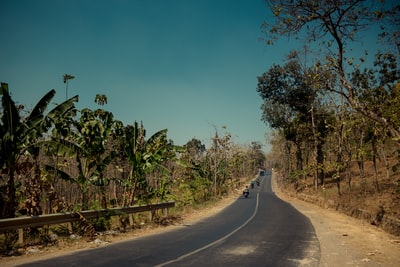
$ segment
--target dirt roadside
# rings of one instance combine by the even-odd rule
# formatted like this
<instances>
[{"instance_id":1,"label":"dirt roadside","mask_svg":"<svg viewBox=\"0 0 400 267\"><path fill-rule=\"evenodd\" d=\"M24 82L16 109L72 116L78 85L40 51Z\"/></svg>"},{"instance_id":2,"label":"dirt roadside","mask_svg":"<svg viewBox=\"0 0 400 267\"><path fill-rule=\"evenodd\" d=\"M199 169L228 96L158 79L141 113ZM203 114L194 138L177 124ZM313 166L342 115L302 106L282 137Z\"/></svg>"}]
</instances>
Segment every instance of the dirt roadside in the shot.
<instances>
[{"instance_id":1,"label":"dirt roadside","mask_svg":"<svg viewBox=\"0 0 400 267\"><path fill-rule=\"evenodd\" d=\"M280 191L273 179L272 186L273 190L278 197L289 203L306 216L308 217L313 225L320 244L321 254L320 267L353 266L361 267L368 266L374 266L396 267L400 266L400 237L394 236L387 233L375 226L329 209L325 209L320 207L286 195Z\"/></svg>"},{"instance_id":2,"label":"dirt roadside","mask_svg":"<svg viewBox=\"0 0 400 267\"><path fill-rule=\"evenodd\" d=\"M314 227L320 243L321 252L320 267L353 266L363 267L366 266L375 266L396 267L400 266L400 238L386 233L378 228L358 220L339 213L333 210L325 209L319 207L285 195L281 192L273 181L273 190L278 197L292 205L302 213L309 218ZM179 224L162 227L148 229L144 229L123 235L107 236L102 242L87 242L83 240L77 240L71 243L45 248L29 248L23 255L0 258L0 265L4 267L11 266L15 266L29 262L68 254L76 251L88 249L113 243L123 240L132 239L145 235L154 234L171 230L186 224L192 224L199 220L212 215L218 212L237 199L237 193L224 198L216 204L206 209L193 211L188 213L184 216Z\"/></svg>"}]
</instances>

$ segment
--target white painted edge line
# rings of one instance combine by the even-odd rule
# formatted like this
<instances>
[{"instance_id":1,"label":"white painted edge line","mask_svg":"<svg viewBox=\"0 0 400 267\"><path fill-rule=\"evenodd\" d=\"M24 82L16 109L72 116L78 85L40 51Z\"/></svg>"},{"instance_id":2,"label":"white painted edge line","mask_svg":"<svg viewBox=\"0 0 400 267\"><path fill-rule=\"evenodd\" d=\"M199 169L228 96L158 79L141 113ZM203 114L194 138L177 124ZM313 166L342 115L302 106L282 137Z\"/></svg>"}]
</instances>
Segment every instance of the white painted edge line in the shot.
<instances>
[{"instance_id":1,"label":"white painted edge line","mask_svg":"<svg viewBox=\"0 0 400 267\"><path fill-rule=\"evenodd\" d=\"M259 199L259 192L257 192L257 199L255 209L252 215L247 221L237 228L228 234L221 238L217 240L193 251L183 255L173 260L168 261L154 266L155 267L160 267L165 266L172 263L177 262L185 258L193 255L204 250L216 245L216 244L225 240L240 230L244 227L254 218L258 211Z\"/></svg>"}]
</instances>

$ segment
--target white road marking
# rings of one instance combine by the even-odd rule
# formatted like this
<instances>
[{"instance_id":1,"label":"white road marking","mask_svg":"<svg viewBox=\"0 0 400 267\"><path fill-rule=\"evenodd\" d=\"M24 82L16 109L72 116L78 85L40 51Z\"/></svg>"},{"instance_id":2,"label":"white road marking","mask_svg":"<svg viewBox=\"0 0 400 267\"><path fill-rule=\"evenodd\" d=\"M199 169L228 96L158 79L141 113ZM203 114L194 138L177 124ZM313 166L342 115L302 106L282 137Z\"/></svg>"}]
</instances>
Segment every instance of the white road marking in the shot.
<instances>
[{"instance_id":1,"label":"white road marking","mask_svg":"<svg viewBox=\"0 0 400 267\"><path fill-rule=\"evenodd\" d=\"M168 261L154 266L155 267L160 267L165 266L172 263L177 262L187 257L191 256L195 254L211 247L225 240L240 230L244 227L254 218L258 211L259 199L259 191L257 194L257 199L255 209L251 217L243 224L228 234L221 238L200 248L188 253L181 256L173 260Z\"/></svg>"}]
</instances>

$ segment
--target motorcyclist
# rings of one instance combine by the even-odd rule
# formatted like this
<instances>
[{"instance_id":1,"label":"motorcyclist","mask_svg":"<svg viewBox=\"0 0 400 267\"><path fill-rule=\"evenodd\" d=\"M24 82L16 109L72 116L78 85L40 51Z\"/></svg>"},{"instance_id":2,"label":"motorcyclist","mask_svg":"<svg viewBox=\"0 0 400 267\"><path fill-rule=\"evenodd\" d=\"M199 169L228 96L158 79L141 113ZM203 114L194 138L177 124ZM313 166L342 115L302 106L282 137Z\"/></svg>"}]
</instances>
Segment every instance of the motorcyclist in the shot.
<instances>
[{"instance_id":1,"label":"motorcyclist","mask_svg":"<svg viewBox=\"0 0 400 267\"><path fill-rule=\"evenodd\" d=\"M246 187L243 191L243 194L246 198L249 194L249 189L247 185Z\"/></svg>"}]
</instances>

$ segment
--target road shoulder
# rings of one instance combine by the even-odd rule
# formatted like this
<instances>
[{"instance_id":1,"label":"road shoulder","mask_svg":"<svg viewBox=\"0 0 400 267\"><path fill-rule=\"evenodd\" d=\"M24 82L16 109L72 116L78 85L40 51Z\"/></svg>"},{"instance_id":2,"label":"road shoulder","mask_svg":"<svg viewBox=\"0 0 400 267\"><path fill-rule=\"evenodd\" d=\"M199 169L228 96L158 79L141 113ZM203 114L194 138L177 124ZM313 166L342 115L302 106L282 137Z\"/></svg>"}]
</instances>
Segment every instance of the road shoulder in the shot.
<instances>
[{"instance_id":1,"label":"road shoulder","mask_svg":"<svg viewBox=\"0 0 400 267\"><path fill-rule=\"evenodd\" d=\"M366 266L376 266L395 267L400 266L400 259L399 255L400 249L400 238L389 234L374 226L330 209L325 209L317 206L286 195L280 191L276 183L273 178L272 185L274 193L283 200L289 203L306 216L308 217L313 225L320 244L321 253L320 266L357 266L361 267Z\"/></svg>"}]
</instances>

